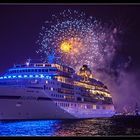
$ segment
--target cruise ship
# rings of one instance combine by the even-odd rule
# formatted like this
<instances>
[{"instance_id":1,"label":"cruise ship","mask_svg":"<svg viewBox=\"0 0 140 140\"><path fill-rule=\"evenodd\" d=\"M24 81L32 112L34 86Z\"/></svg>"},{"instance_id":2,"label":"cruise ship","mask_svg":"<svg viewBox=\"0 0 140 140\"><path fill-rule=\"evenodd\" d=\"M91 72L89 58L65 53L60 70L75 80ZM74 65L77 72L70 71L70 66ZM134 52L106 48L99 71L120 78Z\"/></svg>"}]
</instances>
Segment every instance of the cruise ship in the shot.
<instances>
[{"instance_id":1,"label":"cruise ship","mask_svg":"<svg viewBox=\"0 0 140 140\"><path fill-rule=\"evenodd\" d=\"M4 74L0 76L0 120L8 120L43 119L84 119L89 118L112 117L115 113L114 104L113 106L112 97L107 87L101 82L93 78L91 70L89 69L87 65L83 65L77 72L72 68L68 66L56 63L50 62L32 62L31 60L23 64L19 64L15 65L7 70Z\"/></svg>"}]
</instances>

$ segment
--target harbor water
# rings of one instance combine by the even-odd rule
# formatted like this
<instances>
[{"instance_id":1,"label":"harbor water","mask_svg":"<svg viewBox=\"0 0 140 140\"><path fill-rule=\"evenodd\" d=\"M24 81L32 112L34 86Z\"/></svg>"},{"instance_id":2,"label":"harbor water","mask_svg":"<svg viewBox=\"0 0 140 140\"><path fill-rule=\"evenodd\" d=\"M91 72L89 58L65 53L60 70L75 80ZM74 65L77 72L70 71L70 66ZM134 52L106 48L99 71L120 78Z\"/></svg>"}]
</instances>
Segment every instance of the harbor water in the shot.
<instances>
[{"instance_id":1,"label":"harbor water","mask_svg":"<svg viewBox=\"0 0 140 140\"><path fill-rule=\"evenodd\" d=\"M135 120L131 119L128 121L130 122L119 119L108 119L105 118L101 119L95 119L75 120L40 120L12 121L0 121L0 136L139 136L140 134L140 118L139 121L132 122Z\"/></svg>"}]
</instances>

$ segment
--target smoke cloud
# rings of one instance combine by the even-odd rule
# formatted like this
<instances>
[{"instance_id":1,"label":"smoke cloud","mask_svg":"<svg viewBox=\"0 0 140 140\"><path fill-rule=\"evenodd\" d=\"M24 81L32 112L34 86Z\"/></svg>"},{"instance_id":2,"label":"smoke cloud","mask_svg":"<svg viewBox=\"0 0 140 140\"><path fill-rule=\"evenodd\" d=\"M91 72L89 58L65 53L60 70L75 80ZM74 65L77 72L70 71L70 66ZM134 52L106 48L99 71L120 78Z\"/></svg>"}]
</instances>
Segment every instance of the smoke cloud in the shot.
<instances>
[{"instance_id":1,"label":"smoke cloud","mask_svg":"<svg viewBox=\"0 0 140 140\"><path fill-rule=\"evenodd\" d=\"M123 68L121 69L116 69L117 73L116 75L111 73L109 73L106 71L97 70L96 77L100 80L104 82L108 87L109 91L110 90L115 107L116 111L119 112L133 112L135 109L136 102L140 107L140 102L139 104L140 98L140 74L139 72L140 70L130 71L126 71L123 66ZM127 62L127 66L129 65ZM124 66L126 66L125 64Z\"/></svg>"}]
</instances>

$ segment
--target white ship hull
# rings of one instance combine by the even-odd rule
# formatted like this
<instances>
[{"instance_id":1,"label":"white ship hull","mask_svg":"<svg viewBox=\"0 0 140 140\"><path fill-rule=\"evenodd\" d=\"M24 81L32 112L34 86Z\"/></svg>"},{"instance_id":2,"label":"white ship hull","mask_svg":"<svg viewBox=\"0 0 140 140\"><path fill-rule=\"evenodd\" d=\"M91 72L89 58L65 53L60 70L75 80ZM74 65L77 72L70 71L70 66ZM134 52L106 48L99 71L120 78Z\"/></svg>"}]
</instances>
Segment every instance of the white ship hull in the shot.
<instances>
[{"instance_id":1,"label":"white ship hull","mask_svg":"<svg viewBox=\"0 0 140 140\"><path fill-rule=\"evenodd\" d=\"M18 100L18 102L22 102L22 105L18 107L17 100L12 100L2 99L4 100L0 100L0 120L9 120L30 119L74 119L91 118L110 117L114 115L114 112L110 110L96 109L94 110L82 111L74 108L70 110L69 108L61 109L61 108L56 106L54 102L50 101L26 101Z\"/></svg>"},{"instance_id":2,"label":"white ship hull","mask_svg":"<svg viewBox=\"0 0 140 140\"><path fill-rule=\"evenodd\" d=\"M5 87L6 88L1 88L2 93L1 91L0 95L1 99L0 100L0 120L16 120L35 119L79 119L92 118L111 117L113 116L115 112L112 110L108 109L96 109L90 108L92 109L85 108L81 108L81 105L85 105L85 103L77 103L75 101L74 105L76 104L76 106L62 107L58 105L61 103L67 103L71 104L73 102L66 102L59 100L53 100L49 98L48 97L46 92L42 90L40 93L30 93L31 94L30 96L27 96L29 93L25 92L26 90L22 88L17 88L15 91L15 88L11 88ZM40 100L36 99L38 98L38 94L40 98L41 94L43 97L44 98ZM7 99L5 98L10 97L11 94L12 96L11 95L12 98L11 99ZM18 99L13 99L19 97L19 95L22 96ZM24 94L24 98L21 99L21 98ZM45 93L45 97L44 95Z\"/></svg>"}]
</instances>

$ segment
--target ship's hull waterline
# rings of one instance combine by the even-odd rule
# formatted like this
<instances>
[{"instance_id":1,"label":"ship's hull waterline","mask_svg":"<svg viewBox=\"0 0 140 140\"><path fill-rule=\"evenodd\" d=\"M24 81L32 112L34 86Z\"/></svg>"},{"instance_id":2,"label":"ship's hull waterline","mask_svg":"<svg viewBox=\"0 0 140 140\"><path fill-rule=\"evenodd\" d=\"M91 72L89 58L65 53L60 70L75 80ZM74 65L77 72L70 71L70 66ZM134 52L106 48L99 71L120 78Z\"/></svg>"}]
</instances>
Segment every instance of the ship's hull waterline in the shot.
<instances>
[{"instance_id":1,"label":"ship's hull waterline","mask_svg":"<svg viewBox=\"0 0 140 140\"><path fill-rule=\"evenodd\" d=\"M95 118L108 117L112 117L114 114L114 112L110 110L98 109L94 109L90 110L84 109L80 110L75 108L62 108L56 105L57 104L53 101L31 100L22 100L18 99L18 101L15 99L0 99L0 120L16 120L41 119L76 119Z\"/></svg>"}]
</instances>

